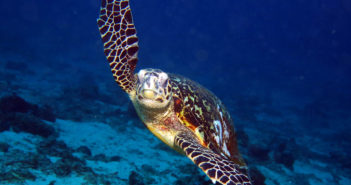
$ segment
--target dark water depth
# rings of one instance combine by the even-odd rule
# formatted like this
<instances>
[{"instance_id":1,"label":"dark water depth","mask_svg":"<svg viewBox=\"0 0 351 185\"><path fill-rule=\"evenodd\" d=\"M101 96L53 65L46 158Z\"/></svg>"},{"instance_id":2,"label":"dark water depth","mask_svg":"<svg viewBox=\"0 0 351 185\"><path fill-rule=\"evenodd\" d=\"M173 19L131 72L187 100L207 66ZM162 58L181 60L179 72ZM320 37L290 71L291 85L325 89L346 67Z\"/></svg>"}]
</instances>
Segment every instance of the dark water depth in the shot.
<instances>
[{"instance_id":1,"label":"dark water depth","mask_svg":"<svg viewBox=\"0 0 351 185\"><path fill-rule=\"evenodd\" d=\"M131 6L139 40L139 61L137 70L150 67L188 77L202 84L221 98L230 111L242 138L248 138L247 143L241 143L241 148L251 166L261 165L266 167L270 163L283 164L292 167L291 161L314 159L320 160L347 175L351 167L351 163L347 160L351 150L351 141L350 136L351 122L351 0L324 1L320 0L264 0L251 1L247 0L224 0L220 1L198 0L131 0ZM15 94L29 102L51 110L57 119L80 121L99 121L104 122L117 114L133 117L127 98L114 82L103 52L102 44L96 23L99 11L100 2L93 0L70 0L50 1L44 0L8 1L0 0L0 91L1 98ZM285 151L289 156L277 156L274 151ZM267 179L271 178L262 169L258 168ZM124 106L126 110L112 108L115 106ZM342 182L334 179L336 185ZM339 171L332 174L335 178ZM291 157L290 161L282 160Z\"/></svg>"}]
</instances>

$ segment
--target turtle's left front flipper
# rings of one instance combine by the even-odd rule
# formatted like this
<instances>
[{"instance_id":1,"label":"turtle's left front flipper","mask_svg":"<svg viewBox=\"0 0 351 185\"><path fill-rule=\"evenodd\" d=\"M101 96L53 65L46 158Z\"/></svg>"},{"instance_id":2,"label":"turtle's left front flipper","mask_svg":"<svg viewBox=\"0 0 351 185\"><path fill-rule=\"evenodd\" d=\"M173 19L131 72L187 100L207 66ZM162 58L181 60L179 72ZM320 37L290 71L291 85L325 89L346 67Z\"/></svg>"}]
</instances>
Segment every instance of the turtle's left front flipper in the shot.
<instances>
[{"instance_id":1,"label":"turtle's left front flipper","mask_svg":"<svg viewBox=\"0 0 351 185\"><path fill-rule=\"evenodd\" d=\"M129 0L102 0L102 1L99 19L97 21L102 40L104 44L104 52L108 61L110 65L111 70L116 81L122 89L128 93L134 90L135 81L134 72L138 59L137 55L139 50L138 41L130 7Z\"/></svg>"},{"instance_id":2,"label":"turtle's left front flipper","mask_svg":"<svg viewBox=\"0 0 351 185\"><path fill-rule=\"evenodd\" d=\"M240 166L222 156L203 146L196 141L195 138L190 136L186 133L182 132L176 136L175 141L175 145L179 146L192 161L200 168L205 172L207 176L211 179L213 183L217 182L224 185L251 185L250 179L248 176Z\"/></svg>"}]
</instances>

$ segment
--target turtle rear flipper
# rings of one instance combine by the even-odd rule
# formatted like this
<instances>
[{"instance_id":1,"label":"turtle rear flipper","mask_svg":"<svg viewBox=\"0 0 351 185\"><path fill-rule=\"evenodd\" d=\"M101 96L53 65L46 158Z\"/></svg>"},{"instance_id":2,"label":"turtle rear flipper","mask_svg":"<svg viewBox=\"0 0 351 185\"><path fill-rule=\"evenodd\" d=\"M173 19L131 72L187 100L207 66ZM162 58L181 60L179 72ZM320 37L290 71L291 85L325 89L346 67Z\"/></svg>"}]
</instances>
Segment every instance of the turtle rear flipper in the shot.
<instances>
[{"instance_id":1,"label":"turtle rear flipper","mask_svg":"<svg viewBox=\"0 0 351 185\"><path fill-rule=\"evenodd\" d=\"M214 184L217 182L224 185L251 185L248 175L243 171L246 171L245 168L231 161L207 148L202 146L195 138L186 133L182 132L175 137L175 144L180 147L189 158L200 168L201 168L212 181Z\"/></svg>"}]
</instances>

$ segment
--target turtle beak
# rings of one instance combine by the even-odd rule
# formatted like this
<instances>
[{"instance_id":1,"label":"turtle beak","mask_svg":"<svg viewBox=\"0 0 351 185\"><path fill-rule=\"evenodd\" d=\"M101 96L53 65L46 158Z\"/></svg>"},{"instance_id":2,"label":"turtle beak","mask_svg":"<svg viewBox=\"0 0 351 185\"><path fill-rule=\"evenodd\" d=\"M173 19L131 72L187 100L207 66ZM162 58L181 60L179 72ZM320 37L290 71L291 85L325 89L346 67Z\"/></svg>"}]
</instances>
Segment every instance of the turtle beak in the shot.
<instances>
[{"instance_id":1,"label":"turtle beak","mask_svg":"<svg viewBox=\"0 0 351 185\"><path fill-rule=\"evenodd\" d=\"M163 96L158 95L154 90L146 89L144 90L142 90L142 97L149 100L154 100L159 102L161 103L165 100L161 97Z\"/></svg>"},{"instance_id":2,"label":"turtle beak","mask_svg":"<svg viewBox=\"0 0 351 185\"><path fill-rule=\"evenodd\" d=\"M154 99L156 97L156 93L152 90L148 89L146 89L142 91L142 96L145 98L150 99Z\"/></svg>"}]
</instances>

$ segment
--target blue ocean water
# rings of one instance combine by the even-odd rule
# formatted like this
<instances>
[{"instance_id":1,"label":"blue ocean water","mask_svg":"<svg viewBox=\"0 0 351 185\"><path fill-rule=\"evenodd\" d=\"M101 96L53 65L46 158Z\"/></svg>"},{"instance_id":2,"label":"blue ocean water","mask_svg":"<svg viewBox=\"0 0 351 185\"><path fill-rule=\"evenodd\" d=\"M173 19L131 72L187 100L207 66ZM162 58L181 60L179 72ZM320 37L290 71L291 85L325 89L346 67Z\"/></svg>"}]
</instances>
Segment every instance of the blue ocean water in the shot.
<instances>
[{"instance_id":1,"label":"blue ocean water","mask_svg":"<svg viewBox=\"0 0 351 185\"><path fill-rule=\"evenodd\" d=\"M351 140L349 135L351 124L351 0L324 1L320 0L303 1L299 0L234 1L226 0L216 2L207 0L151 0L147 1L131 0L131 6L140 46L137 70L145 68L159 68L166 72L177 73L198 82L216 94L227 107L233 118L238 134L241 151L250 168L255 169L258 177L257 184L351 184L350 167ZM129 133L130 126L145 130L131 108L128 98L114 82L103 52L103 47L96 22L99 11L100 2L93 0L63 0L59 1L27 0L25 1L0 1L0 95L3 103L9 97L21 98L31 104L24 110L11 109L11 111L44 119L57 125L65 120L77 122L99 122L111 125L122 133ZM0 184L16 184L31 179L28 183L39 184L35 179L51 175L51 171L41 176L31 172L35 178L27 174L16 177L9 167L5 169L12 146L8 136L2 136L1 142L9 145L8 150L0 150L2 156L0 172ZM131 165L130 169L141 176L152 176L154 181L135 182L127 173L127 180L117 174L115 180L109 176L105 178L112 184L126 183L163 184L162 178L174 172L165 172L159 175L156 167L145 166L141 169ZM45 138L45 133L32 132L30 128L23 129L11 125L18 117L9 119L4 107L1 114L1 133L12 131L28 133ZM43 112L35 113L34 105L53 114L54 119L45 117ZM166 150L172 157L177 155L160 146L151 150ZM94 175L99 180L87 184L101 184L103 176ZM64 174L56 173L57 179L72 175L72 173ZM46 170L28 165L24 169ZM118 157L129 158L124 153L117 153ZM156 170L156 175L144 174ZM187 184L178 178L177 184ZM23 101L17 100L18 105L23 107ZM203 176L203 184L209 183ZM40 153L38 147L33 153ZM58 184L63 183L58 180L54 181Z\"/></svg>"}]
</instances>

